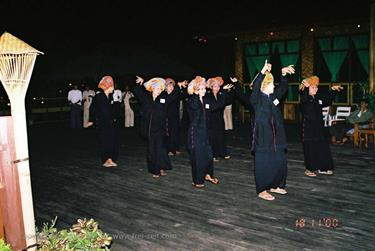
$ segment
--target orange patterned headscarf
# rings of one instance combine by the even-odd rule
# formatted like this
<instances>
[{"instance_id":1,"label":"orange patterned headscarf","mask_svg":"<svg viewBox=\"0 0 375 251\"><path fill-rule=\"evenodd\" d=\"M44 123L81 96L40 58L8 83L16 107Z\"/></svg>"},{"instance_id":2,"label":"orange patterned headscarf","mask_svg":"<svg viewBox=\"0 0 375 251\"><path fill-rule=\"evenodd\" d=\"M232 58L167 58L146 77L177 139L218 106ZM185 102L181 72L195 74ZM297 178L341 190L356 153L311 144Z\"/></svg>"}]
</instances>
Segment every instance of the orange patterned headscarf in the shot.
<instances>
[{"instance_id":1,"label":"orange patterned headscarf","mask_svg":"<svg viewBox=\"0 0 375 251\"><path fill-rule=\"evenodd\" d=\"M205 78L204 78L200 76L196 76L195 79L194 79L189 83L188 88L188 93L191 95L195 93L199 88L199 87L203 85L206 86L207 84Z\"/></svg>"},{"instance_id":2,"label":"orange patterned headscarf","mask_svg":"<svg viewBox=\"0 0 375 251\"><path fill-rule=\"evenodd\" d=\"M214 85L218 85L219 87L223 85L224 81L223 81L222 77L218 76L218 77L208 79L207 82L208 85L211 89Z\"/></svg>"},{"instance_id":3,"label":"orange patterned headscarf","mask_svg":"<svg viewBox=\"0 0 375 251\"><path fill-rule=\"evenodd\" d=\"M315 76L312 76L303 80L307 82L311 85L310 86L314 85L317 86L319 85L319 77Z\"/></svg>"},{"instance_id":4,"label":"orange patterned headscarf","mask_svg":"<svg viewBox=\"0 0 375 251\"><path fill-rule=\"evenodd\" d=\"M104 76L99 83L98 88L100 88L104 90L110 89L109 88L114 86L114 82L112 77L110 76Z\"/></svg>"}]
</instances>

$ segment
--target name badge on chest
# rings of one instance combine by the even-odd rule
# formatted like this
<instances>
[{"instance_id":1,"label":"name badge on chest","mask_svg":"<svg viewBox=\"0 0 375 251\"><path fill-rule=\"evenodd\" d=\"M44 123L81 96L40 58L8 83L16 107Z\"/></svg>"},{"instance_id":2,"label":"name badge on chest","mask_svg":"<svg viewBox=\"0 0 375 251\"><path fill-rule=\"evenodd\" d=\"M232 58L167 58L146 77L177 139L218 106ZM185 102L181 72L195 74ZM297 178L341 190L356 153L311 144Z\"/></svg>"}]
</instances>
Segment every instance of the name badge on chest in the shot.
<instances>
[{"instance_id":1,"label":"name badge on chest","mask_svg":"<svg viewBox=\"0 0 375 251\"><path fill-rule=\"evenodd\" d=\"M276 106L280 103L278 99L275 99L273 102L274 105Z\"/></svg>"},{"instance_id":2,"label":"name badge on chest","mask_svg":"<svg viewBox=\"0 0 375 251\"><path fill-rule=\"evenodd\" d=\"M209 104L205 104L205 109L209 109L210 108Z\"/></svg>"},{"instance_id":3,"label":"name badge on chest","mask_svg":"<svg viewBox=\"0 0 375 251\"><path fill-rule=\"evenodd\" d=\"M322 104L322 100L318 100L318 102L321 106Z\"/></svg>"},{"instance_id":4,"label":"name badge on chest","mask_svg":"<svg viewBox=\"0 0 375 251\"><path fill-rule=\"evenodd\" d=\"M165 103L165 99L163 97L161 100L160 98L160 103L164 103L163 104Z\"/></svg>"}]
</instances>

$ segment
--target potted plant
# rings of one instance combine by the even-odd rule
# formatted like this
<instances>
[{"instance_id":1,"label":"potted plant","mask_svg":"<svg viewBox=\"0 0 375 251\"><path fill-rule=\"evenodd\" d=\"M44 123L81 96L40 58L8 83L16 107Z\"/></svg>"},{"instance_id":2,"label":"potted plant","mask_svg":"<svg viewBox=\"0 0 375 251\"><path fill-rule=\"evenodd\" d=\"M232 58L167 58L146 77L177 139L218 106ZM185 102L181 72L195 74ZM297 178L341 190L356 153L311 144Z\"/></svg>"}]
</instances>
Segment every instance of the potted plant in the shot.
<instances>
[{"instance_id":1,"label":"potted plant","mask_svg":"<svg viewBox=\"0 0 375 251\"><path fill-rule=\"evenodd\" d=\"M110 246L112 241L112 237L101 231L97 222L92 219L89 220L85 219L78 219L76 223L69 230L65 229L58 231L55 227L57 219L58 218L54 218L51 225L44 224L42 231L40 232L37 231L37 236L38 250L42 251L59 250L80 250L89 251L110 250Z\"/></svg>"},{"instance_id":2,"label":"potted plant","mask_svg":"<svg viewBox=\"0 0 375 251\"><path fill-rule=\"evenodd\" d=\"M9 244L6 244L4 240L2 239L0 239L0 251L11 251L11 248Z\"/></svg>"}]
</instances>

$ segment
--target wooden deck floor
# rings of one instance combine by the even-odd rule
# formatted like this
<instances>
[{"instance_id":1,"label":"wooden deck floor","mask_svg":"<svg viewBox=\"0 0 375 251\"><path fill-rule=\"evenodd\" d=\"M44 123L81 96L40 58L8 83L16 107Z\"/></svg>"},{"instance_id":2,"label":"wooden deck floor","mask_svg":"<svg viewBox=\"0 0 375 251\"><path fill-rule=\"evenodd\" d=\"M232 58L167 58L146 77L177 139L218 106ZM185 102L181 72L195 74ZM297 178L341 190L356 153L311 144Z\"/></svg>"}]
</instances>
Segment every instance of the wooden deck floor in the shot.
<instances>
[{"instance_id":1,"label":"wooden deck floor","mask_svg":"<svg viewBox=\"0 0 375 251\"><path fill-rule=\"evenodd\" d=\"M172 158L174 169L165 177L155 181L147 172L144 158L145 146L133 130L122 130L122 143L118 168L110 170L100 167L97 153L95 131L84 131L74 136L70 136L67 129L44 126L35 127L29 130L31 170L35 212L38 227L58 216L58 228L69 227L77 218L95 218L100 224L103 230L114 237L113 250L295 250L375 250L375 153L346 146L332 146L336 169L333 177L320 176L312 178L303 175L303 160L301 145L295 140L290 141L288 156L288 178L287 183L288 195L279 195L274 202L264 201L256 197L253 173L253 157L249 154L246 130L235 131L229 138L232 159L228 161L221 160L215 167L216 175L222 181L218 186L206 183L206 188L199 190L193 189L191 185L191 171L186 152L178 156Z\"/></svg>"}]
</instances>

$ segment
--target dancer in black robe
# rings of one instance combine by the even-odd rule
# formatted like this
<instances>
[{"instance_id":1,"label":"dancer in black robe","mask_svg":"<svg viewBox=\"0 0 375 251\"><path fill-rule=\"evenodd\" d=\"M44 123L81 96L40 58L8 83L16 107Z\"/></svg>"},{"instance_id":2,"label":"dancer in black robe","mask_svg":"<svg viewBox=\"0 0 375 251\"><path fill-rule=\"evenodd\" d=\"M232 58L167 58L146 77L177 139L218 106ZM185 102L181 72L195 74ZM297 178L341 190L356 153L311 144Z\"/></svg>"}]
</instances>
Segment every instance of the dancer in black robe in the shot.
<instances>
[{"instance_id":1,"label":"dancer in black robe","mask_svg":"<svg viewBox=\"0 0 375 251\"><path fill-rule=\"evenodd\" d=\"M206 99L209 99L209 102L213 104L215 103L220 104L225 103L225 107L211 111L209 121L208 129L209 131L210 140L212 144L213 154L213 161L215 162L219 161L219 157L227 160L231 158L227 151L225 135L224 110L226 106L231 104L233 95L223 95L223 92L219 91L224 82L221 77L215 77L207 80L208 85L211 89L211 92L206 95Z\"/></svg>"},{"instance_id":2,"label":"dancer in black robe","mask_svg":"<svg viewBox=\"0 0 375 251\"><path fill-rule=\"evenodd\" d=\"M256 191L259 197L266 200L274 200L274 196L268 193L267 191L283 194L287 193L285 189L286 184L287 168L286 151L287 145L283 118L279 106L281 100L287 91L288 85L288 81L287 74L292 74L295 72L293 66L284 67L281 71L282 73L280 80L279 86L275 89L273 77L271 73L271 64L267 64L267 59L261 72L254 81L253 88L251 95L250 101L255 111L255 117L253 135L252 151L254 152L255 160L255 173Z\"/></svg>"},{"instance_id":3,"label":"dancer in black robe","mask_svg":"<svg viewBox=\"0 0 375 251\"><path fill-rule=\"evenodd\" d=\"M300 94L301 98L300 104L303 117L302 128L302 138L305 166L305 175L312 177L316 177L316 172L327 175L332 175L334 166L329 144L329 138L325 130L322 112L322 108L326 107L331 105L337 91L341 91L342 87L338 85L331 87L331 91L327 94L318 93L319 78L317 76L313 76L306 79L302 82Z\"/></svg>"},{"instance_id":4,"label":"dancer in black robe","mask_svg":"<svg viewBox=\"0 0 375 251\"><path fill-rule=\"evenodd\" d=\"M208 129L208 122L207 120L209 116L207 114L218 109L225 107L225 99L220 99L224 102L218 103L210 103L209 99L205 99L206 89L206 82L204 78L198 76L190 82L188 91L191 96L188 101L189 125L188 131L187 146L190 156L190 160L192 168L193 187L200 188L204 187L204 181L207 180L214 184L218 184L219 180L214 178L213 165L213 155ZM223 89L227 90L231 88L231 85L227 85Z\"/></svg>"},{"instance_id":5,"label":"dancer in black robe","mask_svg":"<svg viewBox=\"0 0 375 251\"><path fill-rule=\"evenodd\" d=\"M153 78L146 82L138 76L136 82L140 84L135 86L134 93L140 102L144 113L143 116L144 121L143 131L144 129L143 135L146 135L148 143L147 154L147 161L148 171L152 174L155 179L166 175L165 170L170 170L172 167L166 150L164 141L166 132L165 123L168 105L178 97L176 90L169 94L165 92L165 80L161 78ZM177 83L180 88L186 85L186 82ZM142 83L148 92L141 89Z\"/></svg>"},{"instance_id":6,"label":"dancer in black robe","mask_svg":"<svg viewBox=\"0 0 375 251\"><path fill-rule=\"evenodd\" d=\"M87 125L85 125L86 128L92 126L95 122L99 137L101 152L101 159L104 167L113 167L117 166L116 161L118 157L119 145L118 128L116 124L118 122L113 103L112 94L114 87L114 83L112 77L108 76L103 77L98 86L100 90L94 97L91 106L90 104L89 121Z\"/></svg>"},{"instance_id":7,"label":"dancer in black robe","mask_svg":"<svg viewBox=\"0 0 375 251\"><path fill-rule=\"evenodd\" d=\"M234 91L235 97L244 107L244 108L248 110L250 114L250 118L249 125L250 123L249 132L250 142L252 142L253 131L254 123L254 117L255 113L250 101L250 96L248 93L244 92L238 79L234 77L232 78L231 76L231 81L234 85ZM251 149L251 144L250 147Z\"/></svg>"},{"instance_id":8,"label":"dancer in black robe","mask_svg":"<svg viewBox=\"0 0 375 251\"><path fill-rule=\"evenodd\" d=\"M167 108L166 127L166 138L165 142L168 155L172 156L176 154L180 154L180 100L185 99L188 95L185 88L181 90L177 90L177 98L171 102ZM166 90L168 94L172 93L175 88L175 81L170 78L166 78Z\"/></svg>"}]
</instances>

